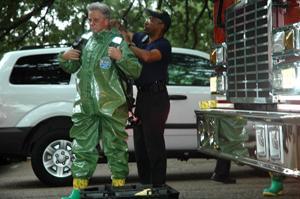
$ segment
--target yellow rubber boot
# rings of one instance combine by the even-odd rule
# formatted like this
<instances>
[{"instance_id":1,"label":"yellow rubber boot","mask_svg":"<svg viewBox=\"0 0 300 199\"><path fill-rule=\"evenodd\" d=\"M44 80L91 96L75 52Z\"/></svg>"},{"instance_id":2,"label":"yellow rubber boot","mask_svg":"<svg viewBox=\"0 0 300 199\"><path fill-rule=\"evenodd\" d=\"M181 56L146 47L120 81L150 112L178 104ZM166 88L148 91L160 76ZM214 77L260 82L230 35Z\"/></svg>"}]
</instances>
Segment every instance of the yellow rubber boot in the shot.
<instances>
[{"instance_id":1,"label":"yellow rubber boot","mask_svg":"<svg viewBox=\"0 0 300 199\"><path fill-rule=\"evenodd\" d=\"M112 186L115 187L121 187L125 185L125 179L112 179Z\"/></svg>"},{"instance_id":2,"label":"yellow rubber boot","mask_svg":"<svg viewBox=\"0 0 300 199\"><path fill-rule=\"evenodd\" d=\"M73 181L73 188L71 194L68 196L60 198L63 199L80 199L80 189L83 189L87 187L88 185L88 180L86 179L78 179L74 178Z\"/></svg>"}]
</instances>

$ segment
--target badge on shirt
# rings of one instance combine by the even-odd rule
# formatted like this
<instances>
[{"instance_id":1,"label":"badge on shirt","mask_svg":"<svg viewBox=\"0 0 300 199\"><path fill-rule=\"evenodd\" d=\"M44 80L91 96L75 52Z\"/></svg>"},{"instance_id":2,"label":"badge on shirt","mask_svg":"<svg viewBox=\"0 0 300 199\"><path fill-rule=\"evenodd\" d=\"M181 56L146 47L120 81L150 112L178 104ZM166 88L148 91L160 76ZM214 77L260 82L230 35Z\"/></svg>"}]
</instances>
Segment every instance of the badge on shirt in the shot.
<instances>
[{"instance_id":1,"label":"badge on shirt","mask_svg":"<svg viewBox=\"0 0 300 199\"><path fill-rule=\"evenodd\" d=\"M110 68L112 63L110 57L106 56L104 57L102 57L100 61L99 65L101 69L109 69Z\"/></svg>"}]
</instances>

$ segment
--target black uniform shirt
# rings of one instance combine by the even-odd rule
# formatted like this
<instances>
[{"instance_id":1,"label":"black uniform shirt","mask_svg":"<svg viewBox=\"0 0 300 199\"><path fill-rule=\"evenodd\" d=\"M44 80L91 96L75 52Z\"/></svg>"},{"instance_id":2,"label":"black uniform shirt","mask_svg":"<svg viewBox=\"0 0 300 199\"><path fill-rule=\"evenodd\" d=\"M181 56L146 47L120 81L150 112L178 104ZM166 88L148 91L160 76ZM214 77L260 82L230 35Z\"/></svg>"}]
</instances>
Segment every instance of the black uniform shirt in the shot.
<instances>
[{"instance_id":1,"label":"black uniform shirt","mask_svg":"<svg viewBox=\"0 0 300 199\"><path fill-rule=\"evenodd\" d=\"M162 56L161 60L149 63L144 62L141 60L139 60L140 62L143 66L140 77L136 80L136 84L139 86L150 85L157 81L162 81L167 82L168 76L168 64L170 63L171 59L171 46L169 41L163 37L148 44L147 37L148 36L144 33L135 33L132 40L136 45L138 47L145 50L149 50L158 49L160 52Z\"/></svg>"}]
</instances>

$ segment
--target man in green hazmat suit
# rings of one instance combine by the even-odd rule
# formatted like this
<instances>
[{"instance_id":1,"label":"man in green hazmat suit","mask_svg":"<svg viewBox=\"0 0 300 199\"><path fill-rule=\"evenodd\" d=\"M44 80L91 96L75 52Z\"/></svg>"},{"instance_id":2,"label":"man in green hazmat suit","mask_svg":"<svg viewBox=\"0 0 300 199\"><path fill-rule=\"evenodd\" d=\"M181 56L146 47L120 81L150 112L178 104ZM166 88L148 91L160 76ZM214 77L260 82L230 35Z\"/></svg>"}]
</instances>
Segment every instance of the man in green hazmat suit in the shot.
<instances>
[{"instance_id":1,"label":"man in green hazmat suit","mask_svg":"<svg viewBox=\"0 0 300 199\"><path fill-rule=\"evenodd\" d=\"M96 2L88 5L87 8L90 27L92 34L81 51L71 48L59 56L61 67L66 71L70 73L77 73L77 90L78 94L75 101L72 119L73 125L70 131L70 137L73 138L72 150L75 157L72 167L73 183L73 189L71 194L63 199L80 199L80 189L87 188L89 178L91 177L96 167L98 158L98 152L96 147L101 138L103 147L112 175L112 186L123 186L128 173L128 148L126 140L128 135L125 130L126 123L128 116L128 106L127 106L123 83L119 76L118 70L120 70L129 77L136 78L140 75L141 67L137 59L129 49L125 41L123 41L117 30L110 29L110 10L108 6L102 3ZM113 42L118 43L118 47L110 47Z\"/></svg>"}]
</instances>

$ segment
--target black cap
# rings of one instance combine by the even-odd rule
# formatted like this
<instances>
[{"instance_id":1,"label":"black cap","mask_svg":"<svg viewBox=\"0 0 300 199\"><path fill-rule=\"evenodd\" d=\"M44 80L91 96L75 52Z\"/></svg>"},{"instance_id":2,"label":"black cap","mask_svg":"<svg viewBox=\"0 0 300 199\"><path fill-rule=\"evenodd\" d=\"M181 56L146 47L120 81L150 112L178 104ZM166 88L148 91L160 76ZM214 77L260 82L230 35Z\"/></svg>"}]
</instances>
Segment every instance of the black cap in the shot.
<instances>
[{"instance_id":1,"label":"black cap","mask_svg":"<svg viewBox=\"0 0 300 199\"><path fill-rule=\"evenodd\" d=\"M158 18L164 23L166 31L168 30L171 24L171 18L169 14L165 11L158 10L154 11L146 8L146 9L143 11L147 14L154 17Z\"/></svg>"}]
</instances>

